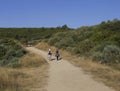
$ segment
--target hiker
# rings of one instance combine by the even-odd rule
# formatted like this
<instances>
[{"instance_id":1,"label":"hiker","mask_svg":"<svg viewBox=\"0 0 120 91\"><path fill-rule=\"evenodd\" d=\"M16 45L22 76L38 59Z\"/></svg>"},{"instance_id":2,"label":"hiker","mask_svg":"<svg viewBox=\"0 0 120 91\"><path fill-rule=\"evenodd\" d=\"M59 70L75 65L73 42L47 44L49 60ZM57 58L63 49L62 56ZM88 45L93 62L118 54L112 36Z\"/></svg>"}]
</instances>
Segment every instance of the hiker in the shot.
<instances>
[{"instance_id":1,"label":"hiker","mask_svg":"<svg viewBox=\"0 0 120 91\"><path fill-rule=\"evenodd\" d=\"M51 49L49 49L48 54L49 61L50 60L52 60L52 53Z\"/></svg>"},{"instance_id":2,"label":"hiker","mask_svg":"<svg viewBox=\"0 0 120 91\"><path fill-rule=\"evenodd\" d=\"M59 60L60 54L58 50L57 49L55 55L57 60Z\"/></svg>"}]
</instances>

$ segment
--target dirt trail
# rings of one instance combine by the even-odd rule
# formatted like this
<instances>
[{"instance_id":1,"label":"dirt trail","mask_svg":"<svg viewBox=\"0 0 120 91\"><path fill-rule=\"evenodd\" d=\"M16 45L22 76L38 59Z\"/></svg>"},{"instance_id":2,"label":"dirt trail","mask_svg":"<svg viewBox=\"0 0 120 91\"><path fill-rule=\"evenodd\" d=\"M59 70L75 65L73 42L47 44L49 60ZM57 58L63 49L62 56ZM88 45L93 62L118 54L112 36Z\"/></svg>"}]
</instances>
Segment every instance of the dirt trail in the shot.
<instances>
[{"instance_id":1,"label":"dirt trail","mask_svg":"<svg viewBox=\"0 0 120 91\"><path fill-rule=\"evenodd\" d=\"M89 75L84 74L81 68L78 68L74 66L67 61L63 59L59 61L54 60L52 61L48 61L47 54L46 52L39 50L33 47L28 47L30 48L26 48L29 50L44 57L48 62L50 66L49 73L48 85L46 87L47 91L114 91L113 89L106 86L104 84L93 80L91 76Z\"/></svg>"}]
</instances>

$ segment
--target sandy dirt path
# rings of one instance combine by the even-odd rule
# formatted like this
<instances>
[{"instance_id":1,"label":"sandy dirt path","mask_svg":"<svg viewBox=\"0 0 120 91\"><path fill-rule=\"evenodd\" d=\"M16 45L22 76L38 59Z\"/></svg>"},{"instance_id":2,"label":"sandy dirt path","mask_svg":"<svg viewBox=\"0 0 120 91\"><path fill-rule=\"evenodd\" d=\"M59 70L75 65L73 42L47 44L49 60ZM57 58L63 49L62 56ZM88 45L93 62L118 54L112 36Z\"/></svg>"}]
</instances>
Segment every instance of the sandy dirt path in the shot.
<instances>
[{"instance_id":1,"label":"sandy dirt path","mask_svg":"<svg viewBox=\"0 0 120 91\"><path fill-rule=\"evenodd\" d=\"M37 49L33 47L29 47L27 48L30 52L31 51L44 57L48 62L50 66L49 71L48 85L46 87L47 91L114 91L113 89L106 86L102 83L96 81L92 79L93 78L89 75L86 75L82 70L81 68L76 67L71 64L66 60L63 59L58 61L54 60L53 61L49 61L47 57L47 52Z\"/></svg>"}]
</instances>

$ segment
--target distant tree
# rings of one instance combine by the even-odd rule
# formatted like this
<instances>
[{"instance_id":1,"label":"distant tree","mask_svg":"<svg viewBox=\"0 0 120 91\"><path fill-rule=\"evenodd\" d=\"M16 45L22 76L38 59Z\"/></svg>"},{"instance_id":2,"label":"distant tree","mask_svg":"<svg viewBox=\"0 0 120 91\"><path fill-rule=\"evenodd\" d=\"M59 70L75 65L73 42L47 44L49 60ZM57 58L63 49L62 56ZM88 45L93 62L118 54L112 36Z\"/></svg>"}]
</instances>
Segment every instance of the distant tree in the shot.
<instances>
[{"instance_id":1,"label":"distant tree","mask_svg":"<svg viewBox=\"0 0 120 91\"><path fill-rule=\"evenodd\" d=\"M105 24L107 22L103 21L102 20L101 24Z\"/></svg>"},{"instance_id":2,"label":"distant tree","mask_svg":"<svg viewBox=\"0 0 120 91\"><path fill-rule=\"evenodd\" d=\"M107 23L110 23L112 21L108 20Z\"/></svg>"},{"instance_id":3,"label":"distant tree","mask_svg":"<svg viewBox=\"0 0 120 91\"><path fill-rule=\"evenodd\" d=\"M68 29L68 26L66 24L61 27L64 29Z\"/></svg>"},{"instance_id":4,"label":"distant tree","mask_svg":"<svg viewBox=\"0 0 120 91\"><path fill-rule=\"evenodd\" d=\"M112 20L114 21L112 22L118 22L120 20L116 18Z\"/></svg>"}]
</instances>

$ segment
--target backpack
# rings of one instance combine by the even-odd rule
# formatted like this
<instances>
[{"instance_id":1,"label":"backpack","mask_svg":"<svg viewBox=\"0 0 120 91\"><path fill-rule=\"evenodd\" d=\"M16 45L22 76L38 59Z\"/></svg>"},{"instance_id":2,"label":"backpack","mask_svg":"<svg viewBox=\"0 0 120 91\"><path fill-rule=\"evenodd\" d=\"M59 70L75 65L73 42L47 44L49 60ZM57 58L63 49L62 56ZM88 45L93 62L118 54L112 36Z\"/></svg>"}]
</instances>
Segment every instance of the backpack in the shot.
<instances>
[{"instance_id":1,"label":"backpack","mask_svg":"<svg viewBox=\"0 0 120 91\"><path fill-rule=\"evenodd\" d=\"M48 53L48 55L51 55L52 54L50 50Z\"/></svg>"},{"instance_id":2,"label":"backpack","mask_svg":"<svg viewBox=\"0 0 120 91\"><path fill-rule=\"evenodd\" d=\"M56 56L60 56L59 53L59 51L56 51Z\"/></svg>"}]
</instances>

